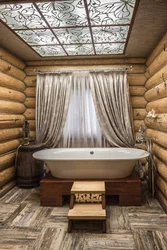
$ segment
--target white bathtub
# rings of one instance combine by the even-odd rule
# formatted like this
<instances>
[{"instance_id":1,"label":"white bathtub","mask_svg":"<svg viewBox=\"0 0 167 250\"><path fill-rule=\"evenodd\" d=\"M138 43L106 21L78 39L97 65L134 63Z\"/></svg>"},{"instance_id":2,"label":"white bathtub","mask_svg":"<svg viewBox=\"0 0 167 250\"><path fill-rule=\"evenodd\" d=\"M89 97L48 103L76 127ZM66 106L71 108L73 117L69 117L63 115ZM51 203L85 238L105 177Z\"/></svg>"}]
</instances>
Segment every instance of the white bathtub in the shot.
<instances>
[{"instance_id":1,"label":"white bathtub","mask_svg":"<svg viewBox=\"0 0 167 250\"><path fill-rule=\"evenodd\" d=\"M133 169L137 161L138 160L146 157L150 154L148 152L140 149L128 148L67 148L58 148L56 149L47 149L39 151L33 154L34 158L45 161L53 176L60 178L71 179L104 179L123 178L131 175Z\"/></svg>"}]
</instances>

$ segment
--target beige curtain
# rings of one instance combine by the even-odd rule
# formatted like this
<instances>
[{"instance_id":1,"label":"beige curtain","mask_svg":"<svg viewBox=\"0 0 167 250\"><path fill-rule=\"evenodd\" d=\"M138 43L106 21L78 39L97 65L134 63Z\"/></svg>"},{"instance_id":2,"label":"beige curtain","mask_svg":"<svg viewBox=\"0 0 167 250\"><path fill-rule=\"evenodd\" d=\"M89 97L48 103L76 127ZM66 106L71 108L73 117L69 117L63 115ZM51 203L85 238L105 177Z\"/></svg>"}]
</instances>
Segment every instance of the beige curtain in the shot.
<instances>
[{"instance_id":1,"label":"beige curtain","mask_svg":"<svg viewBox=\"0 0 167 250\"><path fill-rule=\"evenodd\" d=\"M67 115L71 91L71 73L60 73L62 74L57 73L51 74L39 74L37 77L36 100L36 131L37 135L36 135L38 143L43 143L47 147L56 147L62 134Z\"/></svg>"},{"instance_id":2,"label":"beige curtain","mask_svg":"<svg viewBox=\"0 0 167 250\"><path fill-rule=\"evenodd\" d=\"M112 71L108 72L90 72L90 86L92 93L93 98L95 105L95 109L97 113L97 117L101 126L103 133L110 144L115 147L134 147L135 141L133 126L132 112L129 94L129 87L127 79L127 73L124 71L117 71L113 72Z\"/></svg>"}]
</instances>

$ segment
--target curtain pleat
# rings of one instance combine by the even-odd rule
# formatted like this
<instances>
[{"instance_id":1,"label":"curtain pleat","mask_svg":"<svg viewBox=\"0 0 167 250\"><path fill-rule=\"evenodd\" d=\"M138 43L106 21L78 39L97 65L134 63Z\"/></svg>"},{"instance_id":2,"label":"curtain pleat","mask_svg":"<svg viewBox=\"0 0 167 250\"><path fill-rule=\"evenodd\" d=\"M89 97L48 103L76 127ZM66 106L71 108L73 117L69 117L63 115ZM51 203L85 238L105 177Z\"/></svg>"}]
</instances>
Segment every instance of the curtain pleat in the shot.
<instances>
[{"instance_id":1,"label":"curtain pleat","mask_svg":"<svg viewBox=\"0 0 167 250\"><path fill-rule=\"evenodd\" d=\"M43 143L47 147L56 147L62 134L67 115L67 114L71 92L71 73L60 73L62 74L57 74L37 75L36 102L36 133L37 133L36 137L38 143Z\"/></svg>"},{"instance_id":2,"label":"curtain pleat","mask_svg":"<svg viewBox=\"0 0 167 250\"><path fill-rule=\"evenodd\" d=\"M118 147L134 147L135 141L133 125L132 112L129 93L129 87L127 79L127 72L94 72L89 74L90 78L90 86L94 102L98 120L104 134L111 146Z\"/></svg>"}]
</instances>

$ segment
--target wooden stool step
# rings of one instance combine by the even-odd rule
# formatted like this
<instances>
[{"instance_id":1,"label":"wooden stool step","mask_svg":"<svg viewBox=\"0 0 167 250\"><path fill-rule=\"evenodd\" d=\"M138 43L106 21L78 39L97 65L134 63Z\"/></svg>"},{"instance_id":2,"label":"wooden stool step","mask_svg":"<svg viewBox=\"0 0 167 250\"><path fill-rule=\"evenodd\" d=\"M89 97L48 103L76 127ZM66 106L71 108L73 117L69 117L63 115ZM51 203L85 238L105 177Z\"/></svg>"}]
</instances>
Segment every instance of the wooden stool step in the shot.
<instances>
[{"instance_id":1,"label":"wooden stool step","mask_svg":"<svg viewBox=\"0 0 167 250\"><path fill-rule=\"evenodd\" d=\"M102 209L102 205L100 204L92 204L86 203L88 204L74 204L74 205L73 209L70 209L68 213L68 217L69 219L78 220L102 220L106 219L106 210L104 209Z\"/></svg>"},{"instance_id":2,"label":"wooden stool step","mask_svg":"<svg viewBox=\"0 0 167 250\"><path fill-rule=\"evenodd\" d=\"M102 196L102 208L105 209L105 183L102 181L75 181L71 189L70 205L70 209L72 209L74 205L75 199L75 195L80 194L101 194Z\"/></svg>"},{"instance_id":3,"label":"wooden stool step","mask_svg":"<svg viewBox=\"0 0 167 250\"><path fill-rule=\"evenodd\" d=\"M102 181L75 181L73 184L73 185L71 189L71 194L90 193L100 193L104 194L105 192L105 183Z\"/></svg>"},{"instance_id":4,"label":"wooden stool step","mask_svg":"<svg viewBox=\"0 0 167 250\"><path fill-rule=\"evenodd\" d=\"M86 203L88 204L75 204L72 210L71 208L68 213L68 232L70 233L72 230L72 221L75 220L98 220L102 221L102 230L104 234L106 231L106 210L104 209L102 209L102 205L100 204L90 204Z\"/></svg>"}]
</instances>

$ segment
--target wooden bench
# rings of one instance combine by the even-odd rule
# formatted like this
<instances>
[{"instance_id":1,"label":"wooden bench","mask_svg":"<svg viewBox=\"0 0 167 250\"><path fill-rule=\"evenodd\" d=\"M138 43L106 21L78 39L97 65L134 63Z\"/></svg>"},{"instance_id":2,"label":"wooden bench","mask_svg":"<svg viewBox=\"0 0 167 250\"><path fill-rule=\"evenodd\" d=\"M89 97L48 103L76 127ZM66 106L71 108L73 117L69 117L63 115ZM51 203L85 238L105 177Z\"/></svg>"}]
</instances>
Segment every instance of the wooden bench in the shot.
<instances>
[{"instance_id":1,"label":"wooden bench","mask_svg":"<svg viewBox=\"0 0 167 250\"><path fill-rule=\"evenodd\" d=\"M68 213L68 232L70 233L72 230L72 224L73 220L101 220L102 222L102 231L106 233L106 217L105 190L105 183L101 181L95 182L85 181L82 181L78 182L74 182L72 188L71 187L70 205L70 209ZM77 201L80 203L76 203L76 196L78 194L82 196L83 196L81 200ZM100 203L92 203L95 202L94 197L98 197L100 199L96 200ZM93 198L90 196L93 195ZM80 204L83 203L85 204Z\"/></svg>"}]
</instances>

